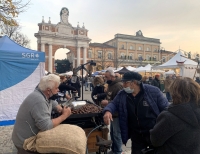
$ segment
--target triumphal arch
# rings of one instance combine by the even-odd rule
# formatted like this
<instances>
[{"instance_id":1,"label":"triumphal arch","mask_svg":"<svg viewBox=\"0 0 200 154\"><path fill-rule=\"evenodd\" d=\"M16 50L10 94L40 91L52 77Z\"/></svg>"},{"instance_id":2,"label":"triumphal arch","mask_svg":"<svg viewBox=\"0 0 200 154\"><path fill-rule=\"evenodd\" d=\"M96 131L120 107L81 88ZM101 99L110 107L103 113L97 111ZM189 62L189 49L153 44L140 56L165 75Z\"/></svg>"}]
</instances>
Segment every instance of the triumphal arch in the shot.
<instances>
[{"instance_id":1,"label":"triumphal arch","mask_svg":"<svg viewBox=\"0 0 200 154\"><path fill-rule=\"evenodd\" d=\"M56 24L52 24L50 19L50 17L48 22L45 22L43 18L41 23L38 23L39 29L38 33L35 33L35 38L36 36L37 40L38 51L46 52L45 53L46 56L45 69L50 72L54 72L54 56L56 51L60 48L66 48L70 50L70 54L68 55L73 55L73 67L76 67L83 63L87 63L87 50L89 46L89 42L92 40L88 37L88 31L85 27L84 25L80 28L79 24L75 27L74 27L70 24L68 20L69 14L69 10L65 7L63 7L60 12L60 22ZM65 58L64 56L63 59Z\"/></svg>"}]
</instances>

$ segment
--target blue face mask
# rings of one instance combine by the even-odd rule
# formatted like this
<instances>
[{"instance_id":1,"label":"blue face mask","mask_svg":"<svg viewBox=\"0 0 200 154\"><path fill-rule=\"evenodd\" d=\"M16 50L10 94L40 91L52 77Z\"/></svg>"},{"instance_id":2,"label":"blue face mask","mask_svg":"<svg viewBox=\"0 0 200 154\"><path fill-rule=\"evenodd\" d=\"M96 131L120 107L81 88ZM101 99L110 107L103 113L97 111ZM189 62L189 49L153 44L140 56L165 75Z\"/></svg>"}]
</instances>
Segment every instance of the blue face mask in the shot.
<instances>
[{"instance_id":1,"label":"blue face mask","mask_svg":"<svg viewBox=\"0 0 200 154\"><path fill-rule=\"evenodd\" d=\"M127 88L123 88L126 93L133 93L134 91L134 89L130 89L130 87L125 87Z\"/></svg>"},{"instance_id":2,"label":"blue face mask","mask_svg":"<svg viewBox=\"0 0 200 154\"><path fill-rule=\"evenodd\" d=\"M98 86L100 86L100 84L95 85Z\"/></svg>"}]
</instances>

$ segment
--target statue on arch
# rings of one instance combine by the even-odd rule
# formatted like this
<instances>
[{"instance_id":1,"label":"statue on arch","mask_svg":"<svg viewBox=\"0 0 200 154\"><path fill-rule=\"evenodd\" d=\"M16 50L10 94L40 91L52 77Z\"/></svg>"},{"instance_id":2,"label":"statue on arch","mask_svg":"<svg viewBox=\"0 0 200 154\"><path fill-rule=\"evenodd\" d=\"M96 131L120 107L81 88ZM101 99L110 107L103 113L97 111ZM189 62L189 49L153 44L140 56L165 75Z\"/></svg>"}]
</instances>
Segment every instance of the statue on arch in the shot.
<instances>
[{"instance_id":1,"label":"statue on arch","mask_svg":"<svg viewBox=\"0 0 200 154\"><path fill-rule=\"evenodd\" d=\"M60 12L60 19L61 23L67 24L68 26L69 22L68 23L69 10L65 7L63 7Z\"/></svg>"}]
</instances>

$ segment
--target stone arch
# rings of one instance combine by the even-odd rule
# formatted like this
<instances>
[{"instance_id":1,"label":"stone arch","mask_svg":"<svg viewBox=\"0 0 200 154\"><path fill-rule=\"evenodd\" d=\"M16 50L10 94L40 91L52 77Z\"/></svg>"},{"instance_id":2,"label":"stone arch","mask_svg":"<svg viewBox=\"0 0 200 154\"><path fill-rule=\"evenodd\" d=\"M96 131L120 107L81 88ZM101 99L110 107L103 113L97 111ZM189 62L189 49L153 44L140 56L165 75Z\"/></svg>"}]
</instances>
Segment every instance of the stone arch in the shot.
<instances>
[{"instance_id":1,"label":"stone arch","mask_svg":"<svg viewBox=\"0 0 200 154\"><path fill-rule=\"evenodd\" d=\"M57 23L59 24L51 24L51 22L50 17L48 22L44 22L44 18L41 23L38 23L39 29L38 33L35 33L35 37L37 38L38 46L38 51L46 52L45 53L45 59L46 57L45 64L45 69L49 72L54 72L54 64L55 58L54 60L55 52L60 48L66 48L70 50L69 54L73 54L74 55L73 66L75 68L81 64L87 62L87 50L89 47L89 43L91 40L88 36L88 30L84 28L86 27L84 25L80 28L79 24L75 27L72 26L68 21L69 20L63 20L63 18L68 18L68 16L62 16L62 13L60 16L60 22Z\"/></svg>"}]
</instances>

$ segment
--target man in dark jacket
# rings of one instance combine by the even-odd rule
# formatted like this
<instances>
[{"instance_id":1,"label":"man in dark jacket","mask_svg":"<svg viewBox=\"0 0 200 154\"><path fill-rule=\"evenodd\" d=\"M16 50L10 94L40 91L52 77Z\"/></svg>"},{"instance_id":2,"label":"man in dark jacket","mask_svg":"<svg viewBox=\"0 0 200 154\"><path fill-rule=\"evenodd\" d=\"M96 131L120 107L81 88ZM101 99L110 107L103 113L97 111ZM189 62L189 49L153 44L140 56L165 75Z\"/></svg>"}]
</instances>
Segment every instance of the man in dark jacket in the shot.
<instances>
[{"instance_id":1,"label":"man in dark jacket","mask_svg":"<svg viewBox=\"0 0 200 154\"><path fill-rule=\"evenodd\" d=\"M123 87L121 81L118 79L116 79L115 74L113 70L107 70L105 73L105 78L108 85L108 88L106 92L106 100L101 101L101 105L103 106L107 106L115 97L119 91L123 89ZM111 140L113 141L111 149L114 154L121 154L122 152L122 142L120 130L119 123L119 121L117 113L116 112L113 116L113 120L110 125L110 132Z\"/></svg>"},{"instance_id":2,"label":"man in dark jacket","mask_svg":"<svg viewBox=\"0 0 200 154\"><path fill-rule=\"evenodd\" d=\"M112 115L117 111L119 115L119 121L121 133L123 144L126 144L129 138L131 138L132 144L132 154L141 154L141 150L151 145L150 138L150 134L149 130L153 128L156 122L156 118L160 113L162 111L168 106L168 102L161 92L158 88L153 86L141 83L142 76L135 72L128 72L124 74L122 80L124 89L119 92L112 102L107 105L103 110L104 116L104 121L107 125L113 120Z\"/></svg>"},{"instance_id":3,"label":"man in dark jacket","mask_svg":"<svg viewBox=\"0 0 200 154\"><path fill-rule=\"evenodd\" d=\"M155 79L152 80L151 85L152 85L159 88L160 89L161 89L160 84L159 75L155 75Z\"/></svg>"}]
</instances>

